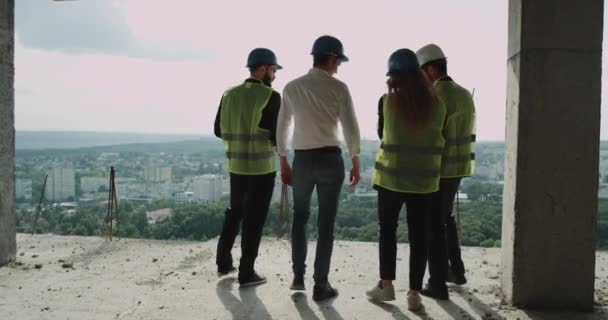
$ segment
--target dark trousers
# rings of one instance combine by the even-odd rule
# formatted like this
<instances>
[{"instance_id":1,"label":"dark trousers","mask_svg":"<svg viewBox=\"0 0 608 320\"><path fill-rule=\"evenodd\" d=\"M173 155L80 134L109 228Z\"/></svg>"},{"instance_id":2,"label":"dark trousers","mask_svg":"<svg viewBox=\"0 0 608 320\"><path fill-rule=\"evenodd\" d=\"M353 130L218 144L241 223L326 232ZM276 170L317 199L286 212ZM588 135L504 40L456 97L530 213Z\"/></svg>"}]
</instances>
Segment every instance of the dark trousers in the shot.
<instances>
[{"instance_id":1,"label":"dark trousers","mask_svg":"<svg viewBox=\"0 0 608 320\"><path fill-rule=\"evenodd\" d=\"M431 194L420 194L396 192L382 188L378 188L379 243L380 275L381 279L386 280L394 280L396 272L397 244L396 230L397 232L399 214L404 202L405 204L407 213L408 235L410 247L410 255L409 264L410 268L409 279L410 288L416 290L421 290L426 266L427 254L427 222L430 204Z\"/></svg>"},{"instance_id":2,"label":"dark trousers","mask_svg":"<svg viewBox=\"0 0 608 320\"><path fill-rule=\"evenodd\" d=\"M465 273L465 269L461 254L460 243L455 216L453 213L453 204L461 182L461 178L448 178L444 179L441 179L440 185L442 196L441 202L442 204L442 211L446 221L447 256L448 256L450 270L455 274L459 275ZM445 190L445 195L443 191L443 190Z\"/></svg>"},{"instance_id":3,"label":"dark trousers","mask_svg":"<svg viewBox=\"0 0 608 320\"><path fill-rule=\"evenodd\" d=\"M316 186L319 207L317 224L318 234L313 277L317 285L327 284L333 247L334 235L334 224L338 208L339 196L344 179L344 165L340 148L325 148L318 150L310 150L302 151L296 150L293 165L293 185L294 213L291 236L293 269L294 274L304 274L306 269L307 243L306 229L310 213L310 203L313 190Z\"/></svg>"},{"instance_id":4,"label":"dark trousers","mask_svg":"<svg viewBox=\"0 0 608 320\"><path fill-rule=\"evenodd\" d=\"M440 180L440 190L433 194L432 209L430 222L429 249L428 259L430 276L429 283L436 286L445 286L445 279L447 275L448 267L454 274L461 275L465 274L464 264L461 257L461 253L456 222L453 213L453 203L460 184L461 178L444 178Z\"/></svg>"},{"instance_id":5,"label":"dark trousers","mask_svg":"<svg viewBox=\"0 0 608 320\"><path fill-rule=\"evenodd\" d=\"M226 270L232 267L233 261L231 251L242 222L241 249L242 253L239 268L239 277L248 277L254 272L254 264L257 257L263 229L267 215L274 187L276 172L263 175L250 175L230 174L230 208L226 210L222 231L218 242L216 262L219 270Z\"/></svg>"}]
</instances>

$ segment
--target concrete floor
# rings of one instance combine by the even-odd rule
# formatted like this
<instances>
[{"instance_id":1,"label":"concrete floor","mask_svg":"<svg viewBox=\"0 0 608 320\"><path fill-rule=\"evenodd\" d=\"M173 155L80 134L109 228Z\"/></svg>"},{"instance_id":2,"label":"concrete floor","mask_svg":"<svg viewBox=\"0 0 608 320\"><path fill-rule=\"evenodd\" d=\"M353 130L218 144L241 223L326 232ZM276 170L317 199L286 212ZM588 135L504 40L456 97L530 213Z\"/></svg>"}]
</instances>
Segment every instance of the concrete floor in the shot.
<instances>
[{"instance_id":1,"label":"concrete floor","mask_svg":"<svg viewBox=\"0 0 608 320\"><path fill-rule=\"evenodd\" d=\"M398 298L394 303L374 304L366 299L364 292L377 281L377 245L373 243L336 242L330 281L340 292L340 296L331 302L315 303L311 298L312 279L307 278L308 292L294 293L287 288L291 279L290 264L290 247L287 241L268 238L263 240L257 265L258 272L268 277L268 283L255 288L240 289L233 275L217 280L214 260L215 240L204 242L158 241L122 239L109 242L100 238L18 234L18 261L0 269L0 319L375 319L484 319L584 320L608 319L608 253L598 253L596 279L596 310L591 314L530 312L515 309L501 301L498 269L499 249L465 248L463 252L468 270L469 284L461 288L451 288L451 301L439 302L424 298L425 312L417 313L408 311L405 303L408 245L399 245L398 278ZM240 254L239 248L234 249L235 257ZM308 265L312 266L313 257L309 257Z\"/></svg>"}]
</instances>

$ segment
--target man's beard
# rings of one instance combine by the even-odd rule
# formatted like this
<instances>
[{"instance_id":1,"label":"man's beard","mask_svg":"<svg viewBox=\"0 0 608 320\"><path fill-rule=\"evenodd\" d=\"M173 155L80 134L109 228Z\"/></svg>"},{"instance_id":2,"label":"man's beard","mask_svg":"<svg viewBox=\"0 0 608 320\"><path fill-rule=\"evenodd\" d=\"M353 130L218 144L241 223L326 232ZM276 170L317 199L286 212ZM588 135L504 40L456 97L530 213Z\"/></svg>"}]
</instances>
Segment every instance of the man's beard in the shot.
<instances>
[{"instance_id":1,"label":"man's beard","mask_svg":"<svg viewBox=\"0 0 608 320\"><path fill-rule=\"evenodd\" d=\"M262 79L262 81L266 86L271 87L272 85L273 78L272 80L271 77L267 74L266 73Z\"/></svg>"}]
</instances>

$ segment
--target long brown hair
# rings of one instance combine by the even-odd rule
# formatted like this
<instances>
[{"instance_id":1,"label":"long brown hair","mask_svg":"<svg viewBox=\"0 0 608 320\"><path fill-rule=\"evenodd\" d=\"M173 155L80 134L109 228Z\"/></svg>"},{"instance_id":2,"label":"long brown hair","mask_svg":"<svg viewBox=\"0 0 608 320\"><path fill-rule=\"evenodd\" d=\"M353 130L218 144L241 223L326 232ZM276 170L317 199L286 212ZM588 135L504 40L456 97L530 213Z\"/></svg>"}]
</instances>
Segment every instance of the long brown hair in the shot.
<instances>
[{"instance_id":1,"label":"long brown hair","mask_svg":"<svg viewBox=\"0 0 608 320\"><path fill-rule=\"evenodd\" d=\"M388 100L388 107L400 116L405 127L409 128L412 133L417 133L428 125L434 112L439 102L439 99L436 91L428 79L418 67L418 69L391 74L387 82L389 91L387 96Z\"/></svg>"}]
</instances>

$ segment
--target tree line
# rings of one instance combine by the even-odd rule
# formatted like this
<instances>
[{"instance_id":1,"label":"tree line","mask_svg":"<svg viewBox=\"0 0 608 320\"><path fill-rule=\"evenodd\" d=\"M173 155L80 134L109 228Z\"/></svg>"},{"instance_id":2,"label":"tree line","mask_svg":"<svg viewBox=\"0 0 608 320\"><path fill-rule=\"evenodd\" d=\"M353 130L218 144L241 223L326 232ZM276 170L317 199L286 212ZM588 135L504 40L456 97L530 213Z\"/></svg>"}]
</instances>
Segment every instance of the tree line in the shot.
<instances>
[{"instance_id":1,"label":"tree line","mask_svg":"<svg viewBox=\"0 0 608 320\"><path fill-rule=\"evenodd\" d=\"M121 203L119 208L120 216L120 224L117 235L122 237L171 240L176 239L204 241L218 236L221 230L225 208L229 205L226 197L217 202L184 204L168 200L157 201L150 204ZM461 219L461 241L464 246L500 247L502 215L502 203L498 195L502 188L475 183L468 186L464 184L463 189L470 191L468 201L459 203L458 207ZM48 207L43 210L37 225L36 233L52 233L62 235L103 236L105 232L105 224L106 206L92 206L79 208L74 212L67 212L60 207ZM346 194L341 201L335 227L335 238L341 240L364 241L378 241L377 209L375 198L357 199ZM608 249L608 200L600 200L598 207L597 246L601 249ZM271 206L264 230L265 236L277 236L279 226L278 203ZM18 211L17 216L18 232L31 232L34 213L30 211ZM162 208L171 208L174 214L152 223L147 217L146 212ZM316 220L318 212L313 199L308 230L311 239L316 238ZM407 232L405 210L400 216L400 225L398 229L398 238L400 242L407 242ZM288 226L284 223L282 233L288 233Z\"/></svg>"}]
</instances>

